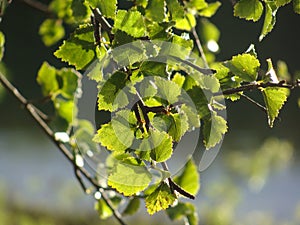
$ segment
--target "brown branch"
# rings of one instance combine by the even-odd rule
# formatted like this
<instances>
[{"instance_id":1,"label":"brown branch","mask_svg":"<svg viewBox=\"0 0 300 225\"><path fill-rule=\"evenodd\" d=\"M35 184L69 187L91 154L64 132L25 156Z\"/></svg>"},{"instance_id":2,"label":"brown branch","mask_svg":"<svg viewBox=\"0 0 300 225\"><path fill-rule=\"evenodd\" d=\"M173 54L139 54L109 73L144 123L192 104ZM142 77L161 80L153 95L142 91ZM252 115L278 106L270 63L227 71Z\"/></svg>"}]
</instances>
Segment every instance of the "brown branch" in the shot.
<instances>
[{"instance_id":1,"label":"brown branch","mask_svg":"<svg viewBox=\"0 0 300 225\"><path fill-rule=\"evenodd\" d=\"M99 190L102 195L102 197L105 202L112 211L114 216L118 221L122 225L126 225L122 218L121 214L116 210L114 208L110 200L107 196L104 189L99 185L96 179L92 177L88 171L83 167L77 167L74 161L74 158L72 154L64 144L59 141L55 139L54 133L44 120L42 119L40 115L36 110L35 106L28 102L26 98L8 81L4 75L0 71L0 81L6 90L14 96L22 105L29 113L30 115L53 143L57 146L60 151L69 161L72 165L76 167L76 170L80 171L80 172L93 186ZM77 177L77 172L76 175Z\"/></svg>"},{"instance_id":2,"label":"brown branch","mask_svg":"<svg viewBox=\"0 0 300 225\"><path fill-rule=\"evenodd\" d=\"M247 91L256 90L260 88L274 87L291 89L298 88L300 87L300 84L298 80L295 84L290 84L286 83L284 80L277 83L268 82L264 83L254 83L243 85L239 87L235 88L227 89L221 92L214 93L215 96L226 95L235 94L240 92Z\"/></svg>"},{"instance_id":3,"label":"brown branch","mask_svg":"<svg viewBox=\"0 0 300 225\"><path fill-rule=\"evenodd\" d=\"M195 28L194 26L192 29L192 33L195 39L196 45L200 54L200 55L203 60L203 61L205 68L209 68L209 67L204 51L199 37Z\"/></svg>"}]
</instances>

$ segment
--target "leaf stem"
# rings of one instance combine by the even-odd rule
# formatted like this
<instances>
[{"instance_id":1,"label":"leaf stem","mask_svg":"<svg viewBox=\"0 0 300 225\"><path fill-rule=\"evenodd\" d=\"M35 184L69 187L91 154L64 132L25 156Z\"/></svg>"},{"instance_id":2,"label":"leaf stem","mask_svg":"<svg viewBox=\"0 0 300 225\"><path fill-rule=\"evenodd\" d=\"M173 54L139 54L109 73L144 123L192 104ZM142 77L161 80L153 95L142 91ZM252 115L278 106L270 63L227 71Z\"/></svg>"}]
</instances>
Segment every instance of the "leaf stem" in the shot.
<instances>
[{"instance_id":1,"label":"leaf stem","mask_svg":"<svg viewBox=\"0 0 300 225\"><path fill-rule=\"evenodd\" d=\"M59 141L55 139L54 133L52 130L42 118L39 113L36 109L35 106L28 102L26 98L19 92L17 88L13 86L0 71L0 81L6 90L14 96L22 105L26 109L30 115L44 132L53 143L57 146L60 151L79 172L96 188L99 189L103 199L108 206L112 211L114 216L118 221L122 225L126 225L122 218L121 214L114 208L110 200L107 196L104 189L99 185L96 179L92 177L88 171L83 167L77 167L74 161L74 157L65 145ZM77 179L78 177L77 171L76 175ZM79 182L82 181L80 177Z\"/></svg>"}]
</instances>

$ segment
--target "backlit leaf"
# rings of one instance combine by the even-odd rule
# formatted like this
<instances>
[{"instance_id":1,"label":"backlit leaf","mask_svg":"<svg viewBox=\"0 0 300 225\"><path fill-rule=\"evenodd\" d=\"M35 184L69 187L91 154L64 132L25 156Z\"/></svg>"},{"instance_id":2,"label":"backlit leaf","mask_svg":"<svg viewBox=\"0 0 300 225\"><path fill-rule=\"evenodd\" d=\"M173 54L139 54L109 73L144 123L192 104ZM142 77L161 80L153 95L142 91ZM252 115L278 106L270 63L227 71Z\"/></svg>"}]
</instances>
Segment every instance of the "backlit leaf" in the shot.
<instances>
[{"instance_id":1,"label":"backlit leaf","mask_svg":"<svg viewBox=\"0 0 300 225\"><path fill-rule=\"evenodd\" d=\"M134 37L140 37L144 36L145 32L146 31L143 17L140 12L136 11L132 11L118 10L116 17L115 22L114 28L121 30Z\"/></svg>"},{"instance_id":2,"label":"backlit leaf","mask_svg":"<svg viewBox=\"0 0 300 225\"><path fill-rule=\"evenodd\" d=\"M258 0L241 0L237 2L234 7L234 16L236 16L240 18L243 18L247 20L252 20L255 22L259 20L263 12L263 7L262 3Z\"/></svg>"},{"instance_id":3,"label":"backlit leaf","mask_svg":"<svg viewBox=\"0 0 300 225\"><path fill-rule=\"evenodd\" d=\"M207 117L204 119L203 130L204 142L206 149L212 148L213 147L217 144L223 139L223 135L227 132L227 121L222 117L218 115L217 114L215 111L211 111L211 116Z\"/></svg>"},{"instance_id":4,"label":"backlit leaf","mask_svg":"<svg viewBox=\"0 0 300 225\"><path fill-rule=\"evenodd\" d=\"M66 39L59 48L54 54L58 58L67 63L76 67L77 70L83 69L96 57L95 49L93 31L92 25L85 24L87 25L80 25L71 36L67 41Z\"/></svg>"},{"instance_id":5,"label":"backlit leaf","mask_svg":"<svg viewBox=\"0 0 300 225\"><path fill-rule=\"evenodd\" d=\"M260 37L259 36L259 41L263 41L262 40L268 33L272 31L276 22L276 17L277 9L278 9L274 3L272 2L266 2L265 7L265 17L263 26Z\"/></svg>"},{"instance_id":6,"label":"backlit leaf","mask_svg":"<svg viewBox=\"0 0 300 225\"><path fill-rule=\"evenodd\" d=\"M277 118L279 114L280 109L281 109L286 101L289 94L289 90L284 88L271 87L267 87L267 88L262 89L262 91L264 98L265 103L267 110L268 119L268 123L270 127L273 127L274 122L275 118Z\"/></svg>"},{"instance_id":7,"label":"backlit leaf","mask_svg":"<svg viewBox=\"0 0 300 225\"><path fill-rule=\"evenodd\" d=\"M39 34L41 35L42 39L42 40L46 46L50 46L54 44L64 37L65 33L64 27L62 25L62 21L60 20L46 19L41 25L39 29Z\"/></svg>"},{"instance_id":8,"label":"backlit leaf","mask_svg":"<svg viewBox=\"0 0 300 225\"><path fill-rule=\"evenodd\" d=\"M150 215L152 215L157 212L161 210L166 209L176 200L176 197L174 193L172 193L169 187L166 183L162 182L150 195L148 195L145 200L147 210Z\"/></svg>"},{"instance_id":9,"label":"backlit leaf","mask_svg":"<svg viewBox=\"0 0 300 225\"><path fill-rule=\"evenodd\" d=\"M221 5L221 2L217 1L216 2L210 3L209 3L207 7L199 12L199 14L200 16L209 17L213 16Z\"/></svg>"},{"instance_id":10,"label":"backlit leaf","mask_svg":"<svg viewBox=\"0 0 300 225\"><path fill-rule=\"evenodd\" d=\"M183 6L181 6L179 2L177 1L179 0L166 0L168 10L170 14L172 22L173 21L175 21L180 20L184 18L184 10Z\"/></svg>"},{"instance_id":11,"label":"backlit leaf","mask_svg":"<svg viewBox=\"0 0 300 225\"><path fill-rule=\"evenodd\" d=\"M293 0L293 6L294 12L300 14L300 0Z\"/></svg>"},{"instance_id":12,"label":"backlit leaf","mask_svg":"<svg viewBox=\"0 0 300 225\"><path fill-rule=\"evenodd\" d=\"M231 72L245 81L251 82L256 80L258 75L258 70L260 66L260 63L258 59L254 56L248 53L244 53L246 54L240 54L236 56L233 56L231 60L226 62L225 63L224 65L229 68Z\"/></svg>"},{"instance_id":13,"label":"backlit leaf","mask_svg":"<svg viewBox=\"0 0 300 225\"><path fill-rule=\"evenodd\" d=\"M168 208L166 211L168 215L171 220L179 220L185 217L188 225L198 225L198 216L196 211L196 207L192 204L188 202L179 202L176 206Z\"/></svg>"},{"instance_id":14,"label":"backlit leaf","mask_svg":"<svg viewBox=\"0 0 300 225\"><path fill-rule=\"evenodd\" d=\"M56 92L59 88L58 82L56 78L56 69L48 64L47 62L44 62L40 68L38 72L37 81L39 84L41 86L43 95L46 96L50 95Z\"/></svg>"},{"instance_id":15,"label":"backlit leaf","mask_svg":"<svg viewBox=\"0 0 300 225\"><path fill-rule=\"evenodd\" d=\"M130 200L128 204L122 214L123 216L126 215L132 215L137 212L140 206L140 198L136 197L134 197L134 198Z\"/></svg>"},{"instance_id":16,"label":"backlit leaf","mask_svg":"<svg viewBox=\"0 0 300 225\"><path fill-rule=\"evenodd\" d=\"M108 178L108 185L115 189L119 192L124 194L126 196L131 196L147 188L151 181L151 174L146 168L143 163L139 163L136 159L132 157L131 159L122 161L122 160L115 159L113 167L110 172Z\"/></svg>"},{"instance_id":17,"label":"backlit leaf","mask_svg":"<svg viewBox=\"0 0 300 225\"><path fill-rule=\"evenodd\" d=\"M99 217L102 219L106 219L112 216L113 214L112 210L109 207L105 202L103 199L99 199L95 204L95 209L98 213Z\"/></svg>"},{"instance_id":18,"label":"backlit leaf","mask_svg":"<svg viewBox=\"0 0 300 225\"><path fill-rule=\"evenodd\" d=\"M165 17L165 11L164 0L149 0L148 3L147 7L145 10L145 16L150 19L158 23L163 21ZM174 2L176 1L174 0L173 0Z\"/></svg>"},{"instance_id":19,"label":"backlit leaf","mask_svg":"<svg viewBox=\"0 0 300 225\"><path fill-rule=\"evenodd\" d=\"M183 170L180 175L175 177L174 179L175 183L179 185L182 188L189 193L195 196L200 188L200 175L197 168L198 168L195 164L193 160L190 159L185 165L184 169Z\"/></svg>"}]
</instances>

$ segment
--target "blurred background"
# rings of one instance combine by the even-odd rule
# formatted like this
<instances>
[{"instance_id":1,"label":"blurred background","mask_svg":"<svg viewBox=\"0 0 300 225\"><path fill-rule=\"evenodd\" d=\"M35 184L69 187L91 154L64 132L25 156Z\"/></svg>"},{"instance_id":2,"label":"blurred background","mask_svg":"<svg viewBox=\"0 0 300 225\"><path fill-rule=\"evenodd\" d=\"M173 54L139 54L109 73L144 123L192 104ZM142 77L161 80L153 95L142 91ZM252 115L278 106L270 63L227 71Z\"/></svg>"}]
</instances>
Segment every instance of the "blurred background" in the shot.
<instances>
[{"instance_id":1,"label":"blurred background","mask_svg":"<svg viewBox=\"0 0 300 225\"><path fill-rule=\"evenodd\" d=\"M266 114L257 107L244 100L235 103L227 102L227 110L229 131L226 135L220 152L213 164L206 170L201 173L201 189L196 201L199 207L200 223L212 225L252 224L277 225L300 224L300 154L300 123L298 102L300 91L295 89L272 130L268 127ZM13 97L6 94L0 85L0 225L52 225L117 224L114 220L100 221L94 208L93 198L84 194L75 178L72 167L54 145L50 142ZM49 48L44 46L38 34L39 27L46 17L43 13L33 9L20 0L14 0L7 9L0 25L0 30L6 35L5 55L0 68L27 99L40 99L42 95L36 80L37 72L43 61L47 61L51 64L60 67L65 65L60 62L52 54L62 42ZM278 60L286 61L291 75L300 71L299 43L300 31L300 16L294 13L291 5L280 9L278 13L275 29L260 43L258 41L263 19L255 23L240 20L232 16L232 7L230 1L225 1L212 21L220 29L221 35L219 43L221 49L216 60L225 60L236 54L244 52L251 43L255 44L259 58L264 62L266 58L272 58L275 65ZM144 224L173 224L162 212L153 217L148 216L142 206L139 215L125 219L137 223L142 220ZM183 224L182 221L175 224Z\"/></svg>"}]
</instances>

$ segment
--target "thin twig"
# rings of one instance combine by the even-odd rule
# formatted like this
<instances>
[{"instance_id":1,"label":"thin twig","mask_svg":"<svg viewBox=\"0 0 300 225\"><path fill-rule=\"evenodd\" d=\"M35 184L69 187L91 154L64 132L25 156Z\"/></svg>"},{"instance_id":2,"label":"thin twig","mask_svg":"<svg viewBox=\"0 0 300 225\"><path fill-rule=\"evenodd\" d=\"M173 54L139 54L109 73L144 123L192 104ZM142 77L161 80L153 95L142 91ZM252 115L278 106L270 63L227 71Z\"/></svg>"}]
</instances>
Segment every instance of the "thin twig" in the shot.
<instances>
[{"instance_id":1,"label":"thin twig","mask_svg":"<svg viewBox=\"0 0 300 225\"><path fill-rule=\"evenodd\" d=\"M205 68L209 68L209 66L204 52L203 49L200 39L194 26L192 29L192 33L195 39L196 44L201 57L203 60L203 61Z\"/></svg>"},{"instance_id":2,"label":"thin twig","mask_svg":"<svg viewBox=\"0 0 300 225\"><path fill-rule=\"evenodd\" d=\"M72 165L76 166L74 160L74 158L72 154L64 144L59 141L58 142L55 138L54 133L52 130L42 118L36 110L35 106L28 102L26 98L22 95L20 93L6 78L0 71L0 81L6 90L14 96L23 106L29 113L30 115L36 122L49 138L58 148L63 155L69 160ZM102 195L102 197L105 202L112 211L114 216L118 221L121 225L126 225L122 218L121 214L116 210L114 208L110 200L107 196L104 189L99 185L96 179L91 176L87 170L83 167L77 167L77 168L86 179L96 188L99 189L99 190Z\"/></svg>"},{"instance_id":3,"label":"thin twig","mask_svg":"<svg viewBox=\"0 0 300 225\"><path fill-rule=\"evenodd\" d=\"M87 189L85 185L81 176L81 175L80 171L76 165L74 165L74 172L77 179L80 185L84 192L85 193L87 193Z\"/></svg>"},{"instance_id":4,"label":"thin twig","mask_svg":"<svg viewBox=\"0 0 300 225\"><path fill-rule=\"evenodd\" d=\"M262 111L266 112L267 111L266 107L263 106L248 96L244 94L238 94L248 100L249 102L255 105L261 109Z\"/></svg>"},{"instance_id":5,"label":"thin twig","mask_svg":"<svg viewBox=\"0 0 300 225\"><path fill-rule=\"evenodd\" d=\"M224 95L228 95L237 93L245 91L249 91L259 89L259 88L276 87L282 88L293 89L299 87L299 83L298 82L294 84L288 84L284 82L286 81L281 81L278 83L267 82L265 83L253 83L240 86L241 87L227 89L221 92L214 93L215 96Z\"/></svg>"}]
</instances>

